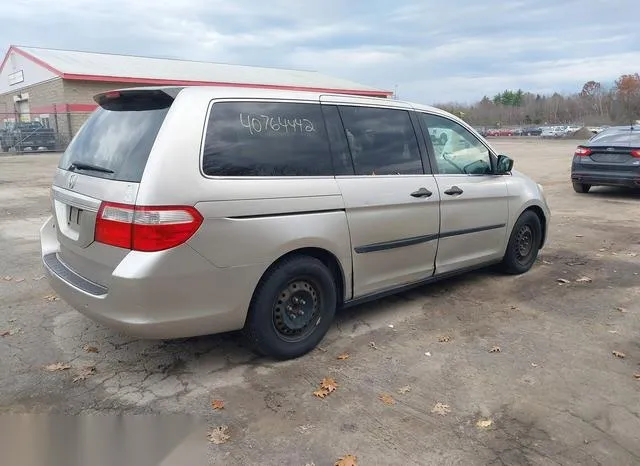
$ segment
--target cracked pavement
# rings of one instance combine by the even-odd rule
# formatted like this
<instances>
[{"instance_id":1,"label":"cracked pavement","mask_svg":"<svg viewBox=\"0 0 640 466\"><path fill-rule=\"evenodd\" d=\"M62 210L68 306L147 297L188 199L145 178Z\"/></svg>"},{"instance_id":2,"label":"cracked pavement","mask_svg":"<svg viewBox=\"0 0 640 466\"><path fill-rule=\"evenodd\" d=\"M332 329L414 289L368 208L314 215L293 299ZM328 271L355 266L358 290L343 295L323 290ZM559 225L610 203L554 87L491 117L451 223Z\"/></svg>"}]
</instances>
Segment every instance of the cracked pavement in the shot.
<instances>
[{"instance_id":1,"label":"cracked pavement","mask_svg":"<svg viewBox=\"0 0 640 466\"><path fill-rule=\"evenodd\" d=\"M0 337L0 413L129 414L189 413L200 417L210 426L228 425L231 438L227 444L208 446L211 464L255 464L330 465L346 453L357 455L361 464L596 465L640 465L640 382L633 375L640 372L640 193L596 187L590 195L575 195L568 180L574 141L543 141L526 138L495 140L495 148L515 158L517 168L543 184L553 215L548 244L532 272L514 278L489 270L473 273L341 312L321 348L296 361L276 362L251 354L234 334L168 341L145 341L118 334L85 318L58 299L53 301L40 264L38 229L49 213L49 185L58 157L48 154L0 157L0 333L13 330L13 334ZM334 377L338 389L323 401L311 395L323 377ZM48 372L43 367L60 361L72 365L67 371ZM452 411L443 417L431 412L436 402L449 405ZM96 371L84 380L72 381L84 367L95 365ZM225 408L214 412L210 404L212 399L224 400ZM388 392L397 402L388 406L377 398ZM488 429L475 426L480 418L494 421ZM592 283L576 283L581 276L592 278ZM626 358L614 358L612 351L624 352ZM412 389L403 395L397 391L407 385ZM344 351L351 356L345 360L336 359ZM96 347L98 352L86 352L85 345ZM488 352L499 345L500 353ZM438 342L446 334L449 342Z\"/></svg>"}]
</instances>

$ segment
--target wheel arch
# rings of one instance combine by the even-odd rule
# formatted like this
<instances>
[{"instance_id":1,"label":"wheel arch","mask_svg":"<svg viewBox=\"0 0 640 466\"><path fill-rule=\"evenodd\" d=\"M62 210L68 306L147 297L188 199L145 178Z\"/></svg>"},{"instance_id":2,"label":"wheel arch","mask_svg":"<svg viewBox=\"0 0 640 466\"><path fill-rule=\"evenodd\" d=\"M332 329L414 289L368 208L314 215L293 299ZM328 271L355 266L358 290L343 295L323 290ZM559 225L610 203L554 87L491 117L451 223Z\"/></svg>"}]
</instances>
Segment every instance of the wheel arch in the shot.
<instances>
[{"instance_id":1,"label":"wheel arch","mask_svg":"<svg viewBox=\"0 0 640 466\"><path fill-rule=\"evenodd\" d=\"M543 209L539 206L534 204L529 206L522 211L518 217L518 218L523 214L528 211L535 213L538 217L540 221L541 225L541 238L539 248L542 249L546 243L547 235L547 217Z\"/></svg>"},{"instance_id":2,"label":"wheel arch","mask_svg":"<svg viewBox=\"0 0 640 466\"><path fill-rule=\"evenodd\" d=\"M342 305L346 298L346 292L350 284L346 283L346 278L342 265L337 257L331 252L325 249L317 247L302 247L290 251L282 255L272 262L272 263L264 272L260 278L258 284L262 282L263 278L276 266L282 261L295 256L305 256L312 257L320 261L327 267L334 278L336 286L336 292L338 300L338 306Z\"/></svg>"}]
</instances>

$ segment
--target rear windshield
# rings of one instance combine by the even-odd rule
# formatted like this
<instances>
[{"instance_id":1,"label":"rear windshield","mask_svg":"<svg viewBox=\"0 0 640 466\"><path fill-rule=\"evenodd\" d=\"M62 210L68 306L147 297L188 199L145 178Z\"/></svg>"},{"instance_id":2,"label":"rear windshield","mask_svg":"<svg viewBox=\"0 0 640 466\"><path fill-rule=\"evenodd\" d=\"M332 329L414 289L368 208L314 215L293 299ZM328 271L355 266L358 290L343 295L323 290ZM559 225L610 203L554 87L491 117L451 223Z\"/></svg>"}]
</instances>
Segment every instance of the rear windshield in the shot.
<instances>
[{"instance_id":1,"label":"rear windshield","mask_svg":"<svg viewBox=\"0 0 640 466\"><path fill-rule=\"evenodd\" d=\"M72 141L61 158L59 168L67 170L74 170L82 174L121 181L140 182L145 167L154 142L171 104L173 99L163 92L148 92L116 93L116 97L100 100L101 106L92 114Z\"/></svg>"},{"instance_id":2,"label":"rear windshield","mask_svg":"<svg viewBox=\"0 0 640 466\"><path fill-rule=\"evenodd\" d=\"M590 144L594 146L605 146L634 147L640 147L640 131L627 129L622 131L602 133L591 139Z\"/></svg>"}]
</instances>

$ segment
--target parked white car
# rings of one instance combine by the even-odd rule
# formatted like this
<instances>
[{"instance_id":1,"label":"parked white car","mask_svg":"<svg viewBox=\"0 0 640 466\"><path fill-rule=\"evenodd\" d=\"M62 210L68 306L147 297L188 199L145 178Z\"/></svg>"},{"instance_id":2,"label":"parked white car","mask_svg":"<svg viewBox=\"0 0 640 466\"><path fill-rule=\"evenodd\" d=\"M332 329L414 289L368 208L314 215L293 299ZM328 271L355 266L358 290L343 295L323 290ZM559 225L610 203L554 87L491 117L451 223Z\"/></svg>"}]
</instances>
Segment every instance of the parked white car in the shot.
<instances>
[{"instance_id":1,"label":"parked white car","mask_svg":"<svg viewBox=\"0 0 640 466\"><path fill-rule=\"evenodd\" d=\"M561 136L564 134L562 127L554 126L550 127L546 127L542 129L541 137L546 138L553 138Z\"/></svg>"}]
</instances>

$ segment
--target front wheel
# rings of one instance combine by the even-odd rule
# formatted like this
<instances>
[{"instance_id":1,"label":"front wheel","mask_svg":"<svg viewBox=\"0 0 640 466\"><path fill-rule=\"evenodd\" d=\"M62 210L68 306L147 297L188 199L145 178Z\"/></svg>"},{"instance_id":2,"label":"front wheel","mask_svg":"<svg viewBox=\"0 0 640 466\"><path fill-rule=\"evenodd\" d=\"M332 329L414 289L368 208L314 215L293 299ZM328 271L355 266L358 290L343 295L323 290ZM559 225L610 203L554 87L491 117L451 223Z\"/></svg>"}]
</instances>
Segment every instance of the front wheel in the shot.
<instances>
[{"instance_id":1,"label":"front wheel","mask_svg":"<svg viewBox=\"0 0 640 466\"><path fill-rule=\"evenodd\" d=\"M521 274L526 272L531 269L537 258L542 238L542 228L540 218L533 211L525 211L518 219L512 231L502 265L506 273L513 274Z\"/></svg>"},{"instance_id":2,"label":"front wheel","mask_svg":"<svg viewBox=\"0 0 640 466\"><path fill-rule=\"evenodd\" d=\"M255 352L278 359L292 359L303 355L315 348L328 331L336 311L337 301L336 283L332 274L322 262L315 258L307 256L294 256L281 261L266 273L254 293L244 330L245 338Z\"/></svg>"},{"instance_id":3,"label":"front wheel","mask_svg":"<svg viewBox=\"0 0 640 466\"><path fill-rule=\"evenodd\" d=\"M573 188L575 192L584 194L589 192L591 185L582 183L578 183L574 182L573 184Z\"/></svg>"}]
</instances>

